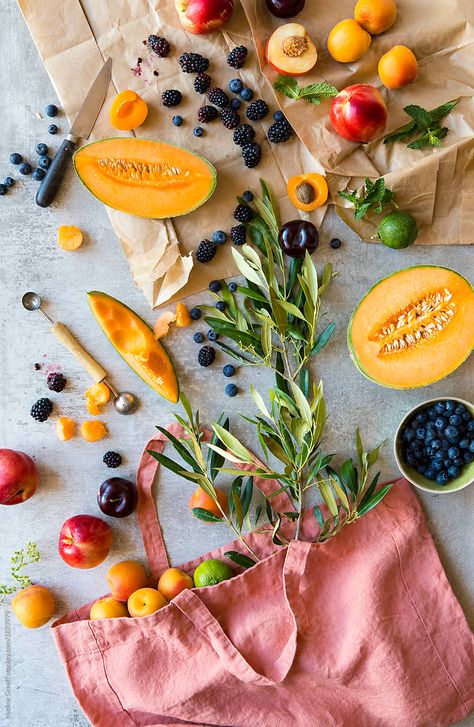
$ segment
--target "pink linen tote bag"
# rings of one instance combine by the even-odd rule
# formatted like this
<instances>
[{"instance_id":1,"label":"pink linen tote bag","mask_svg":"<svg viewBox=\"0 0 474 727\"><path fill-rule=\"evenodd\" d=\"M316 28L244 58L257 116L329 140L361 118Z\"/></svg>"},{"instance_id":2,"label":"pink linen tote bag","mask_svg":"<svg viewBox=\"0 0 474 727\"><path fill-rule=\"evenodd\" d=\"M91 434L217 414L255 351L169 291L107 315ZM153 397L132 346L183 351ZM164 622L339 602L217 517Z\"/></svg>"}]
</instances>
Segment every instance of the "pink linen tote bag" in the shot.
<instances>
[{"instance_id":1,"label":"pink linen tote bag","mask_svg":"<svg viewBox=\"0 0 474 727\"><path fill-rule=\"evenodd\" d=\"M401 479L377 508L322 546L309 542L316 532L316 520L308 510L303 523L301 539L284 548L274 546L266 535L249 535L249 542L262 561L243 573L235 566L236 577L215 586L183 591L168 605L151 616L88 621L90 603L53 624L54 639L76 697L94 727L157 727L167 725L246 727L443 727L464 718L474 706L474 639L444 573L416 497L407 482ZM139 504L138 515L153 582L169 564L151 490L159 463L144 451L138 471ZM239 547L238 540L179 567L191 574L200 561ZM288 511L291 505L284 493L271 500L277 511ZM163 450L164 438L161 434L150 441L145 449ZM264 481L255 483L268 494L275 490L275 483ZM179 436L179 428L174 424L169 429Z\"/></svg>"}]
</instances>

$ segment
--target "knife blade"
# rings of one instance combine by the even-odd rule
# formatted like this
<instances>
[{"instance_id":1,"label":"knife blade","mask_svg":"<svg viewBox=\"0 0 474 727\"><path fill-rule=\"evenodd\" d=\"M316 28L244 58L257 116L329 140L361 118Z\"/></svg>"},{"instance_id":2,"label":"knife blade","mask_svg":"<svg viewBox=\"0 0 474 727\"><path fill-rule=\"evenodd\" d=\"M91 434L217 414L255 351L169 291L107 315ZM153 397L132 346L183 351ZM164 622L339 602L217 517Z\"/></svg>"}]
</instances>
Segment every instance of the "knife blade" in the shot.
<instances>
[{"instance_id":1,"label":"knife blade","mask_svg":"<svg viewBox=\"0 0 474 727\"><path fill-rule=\"evenodd\" d=\"M36 196L36 204L42 207L47 207L52 203L65 173L67 165L75 150L79 138L87 139L93 128L101 108L106 97L111 78L112 59L108 58L104 64L89 90L67 136L62 143L44 179L41 183Z\"/></svg>"}]
</instances>

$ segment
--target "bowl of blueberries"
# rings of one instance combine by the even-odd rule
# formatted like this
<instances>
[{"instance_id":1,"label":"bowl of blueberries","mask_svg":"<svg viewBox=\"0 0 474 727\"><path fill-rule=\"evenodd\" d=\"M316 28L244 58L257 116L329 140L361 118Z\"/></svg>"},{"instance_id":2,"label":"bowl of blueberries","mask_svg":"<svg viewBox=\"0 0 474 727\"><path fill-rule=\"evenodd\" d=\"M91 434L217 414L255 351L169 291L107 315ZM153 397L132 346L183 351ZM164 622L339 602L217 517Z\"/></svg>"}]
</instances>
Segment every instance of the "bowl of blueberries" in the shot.
<instances>
[{"instance_id":1,"label":"bowl of blueberries","mask_svg":"<svg viewBox=\"0 0 474 727\"><path fill-rule=\"evenodd\" d=\"M407 480L425 492L448 493L460 490L474 482L474 405L462 399L453 397L430 399L411 410L403 419L396 432L394 446L396 462L400 470Z\"/></svg>"}]
</instances>

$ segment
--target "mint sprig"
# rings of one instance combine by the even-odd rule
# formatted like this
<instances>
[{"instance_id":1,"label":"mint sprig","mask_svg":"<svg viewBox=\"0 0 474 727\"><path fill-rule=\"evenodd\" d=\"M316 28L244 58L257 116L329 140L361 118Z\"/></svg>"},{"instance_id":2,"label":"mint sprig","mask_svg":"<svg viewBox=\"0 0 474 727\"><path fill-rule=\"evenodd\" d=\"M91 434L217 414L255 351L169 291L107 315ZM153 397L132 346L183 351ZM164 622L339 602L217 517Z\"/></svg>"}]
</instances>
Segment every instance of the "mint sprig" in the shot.
<instances>
[{"instance_id":1,"label":"mint sprig","mask_svg":"<svg viewBox=\"0 0 474 727\"><path fill-rule=\"evenodd\" d=\"M366 177L364 186L361 189L352 191L340 191L339 195L354 205L354 216L356 220L360 220L370 211L380 214L385 206L389 204L393 204L393 192L385 187L385 182L384 178L378 178L375 182Z\"/></svg>"},{"instance_id":2,"label":"mint sprig","mask_svg":"<svg viewBox=\"0 0 474 727\"><path fill-rule=\"evenodd\" d=\"M448 134L450 130L446 127L441 127L440 121L452 112L454 107L459 103L459 99L445 103L429 111L417 105L408 105L403 109L412 120L384 138L384 144L390 144L399 141L408 141L417 134L416 138L411 141L407 144L407 148L414 149L422 149L426 147L438 147L442 145L442 141Z\"/></svg>"},{"instance_id":3,"label":"mint sprig","mask_svg":"<svg viewBox=\"0 0 474 727\"><path fill-rule=\"evenodd\" d=\"M332 85L325 82L315 83L302 87L299 86L297 80L288 76L280 75L276 80L273 85L276 90L287 97L294 100L304 100L312 104L319 105L325 99L334 97L338 94L338 90Z\"/></svg>"}]
</instances>

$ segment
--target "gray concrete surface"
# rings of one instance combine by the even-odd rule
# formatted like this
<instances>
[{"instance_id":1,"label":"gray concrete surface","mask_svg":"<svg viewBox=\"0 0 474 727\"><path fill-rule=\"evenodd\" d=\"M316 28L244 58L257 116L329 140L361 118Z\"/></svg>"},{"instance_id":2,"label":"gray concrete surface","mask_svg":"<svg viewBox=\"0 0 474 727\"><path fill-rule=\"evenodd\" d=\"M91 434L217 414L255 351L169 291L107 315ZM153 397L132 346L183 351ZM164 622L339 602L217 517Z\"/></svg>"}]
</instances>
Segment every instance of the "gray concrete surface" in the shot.
<instances>
[{"instance_id":1,"label":"gray concrete surface","mask_svg":"<svg viewBox=\"0 0 474 727\"><path fill-rule=\"evenodd\" d=\"M133 478L140 451L155 425L170 422L172 407L146 389L109 346L89 314L84 291L102 289L126 301L149 321L154 320L140 291L133 285L126 261L111 230L103 209L70 174L54 207L41 211L34 205L35 181L23 180L0 203L0 338L1 360L0 391L0 445L27 451L35 457L43 479L38 495L22 506L0 509L0 582L8 570L9 554L33 539L41 551L41 563L29 569L34 580L49 585L57 597L58 615L105 592L104 575L111 562L128 557L144 557L135 516L114 525L115 539L110 559L92 571L71 570L57 555L56 542L61 523L76 513L98 514L95 501L97 487L107 474L100 458L107 448L118 449L126 460L119 473ZM389 439L382 458L386 479L397 475L389 443L400 418L415 404L434 395L455 395L472 399L473 359L448 379L427 389L403 393L379 388L359 375L349 360L345 344L345 328L355 302L375 280L405 265L428 262L473 272L472 248L418 247L397 254L380 246L365 246L333 219L324 229L317 259L332 261L339 274L328 297L328 308L338 325L334 340L318 361L318 372L324 380L329 413L327 448L347 456L353 452L353 431L360 424L366 441L372 445L385 438ZM54 649L49 628L26 632L11 615L7 601L0 609L0 727L84 727L88 724L75 702ZM65 322L108 369L116 386L135 391L142 399L141 411L131 418L121 418L110 408L106 413L111 435L104 443L88 444L78 437L67 443L57 442L53 420L44 424L33 423L28 414L31 404L46 393L44 369L49 365L62 365L69 382L66 391L53 397L59 410L80 420L85 417L82 394L90 382L71 356L60 348L39 315L25 313L19 303L23 290L35 289L45 297L49 314ZM47 121L35 119L35 112L56 99L14 0L0 0L0 47L3 53L0 74L0 178L11 172L8 156L14 149L34 159L34 145L41 139L57 147L61 140L46 133ZM472 518L474 495L473 487L451 496L421 496L422 502L451 584L472 624L474 620L474 551ZM216 366L214 375L195 366L196 350L189 330L182 330L171 341L183 388L208 423L225 407L231 414L236 427L246 434L237 414L253 408L247 389L252 380L261 391L271 382L263 371L240 371L236 380L244 393L234 400L224 400L224 380ZM160 481L159 508L171 557L176 564L229 539L225 529L191 520L187 513L188 485L166 474ZM87 234L84 249L74 254L60 252L55 239L58 224L78 224ZM336 234L345 241L340 251L330 250L329 239ZM473 716L460 724L474 727ZM43 364L43 371L34 371L34 362ZM192 302L204 301L206 295L197 295Z\"/></svg>"}]
</instances>

